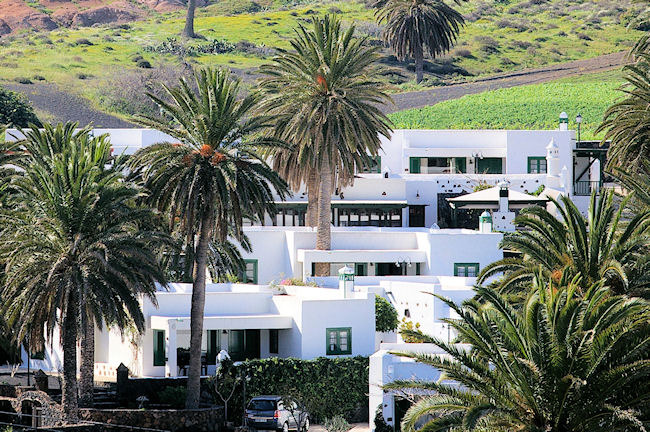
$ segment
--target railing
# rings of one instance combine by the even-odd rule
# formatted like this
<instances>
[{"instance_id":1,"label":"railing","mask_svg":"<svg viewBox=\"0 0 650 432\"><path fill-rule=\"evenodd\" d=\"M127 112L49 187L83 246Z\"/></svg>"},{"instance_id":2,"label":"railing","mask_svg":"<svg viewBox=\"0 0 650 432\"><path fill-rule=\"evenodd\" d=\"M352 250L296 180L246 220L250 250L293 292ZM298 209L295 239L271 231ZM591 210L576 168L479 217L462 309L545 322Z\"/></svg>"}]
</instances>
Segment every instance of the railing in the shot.
<instances>
[{"instance_id":1,"label":"railing","mask_svg":"<svg viewBox=\"0 0 650 432\"><path fill-rule=\"evenodd\" d=\"M601 181L576 181L574 184L574 195L579 196L590 196L593 190L599 191L601 187Z\"/></svg>"}]
</instances>

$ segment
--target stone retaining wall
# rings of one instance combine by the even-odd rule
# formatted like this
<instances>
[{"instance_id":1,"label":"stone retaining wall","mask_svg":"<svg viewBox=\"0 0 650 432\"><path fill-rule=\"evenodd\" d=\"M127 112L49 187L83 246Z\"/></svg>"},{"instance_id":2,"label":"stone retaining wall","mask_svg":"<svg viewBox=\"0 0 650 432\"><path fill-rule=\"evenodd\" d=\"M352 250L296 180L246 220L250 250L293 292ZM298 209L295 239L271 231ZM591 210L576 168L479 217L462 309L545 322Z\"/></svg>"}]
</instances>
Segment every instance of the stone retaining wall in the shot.
<instances>
[{"instance_id":1,"label":"stone retaining wall","mask_svg":"<svg viewBox=\"0 0 650 432\"><path fill-rule=\"evenodd\" d=\"M148 409L144 410L132 409L111 409L107 410L95 409L80 409L80 419L85 421L103 423L108 425L98 427L97 430L108 431L120 430L118 426L112 427L110 425L134 426L176 432L218 432L223 418L222 407L201 409L189 410L162 410Z\"/></svg>"}]
</instances>

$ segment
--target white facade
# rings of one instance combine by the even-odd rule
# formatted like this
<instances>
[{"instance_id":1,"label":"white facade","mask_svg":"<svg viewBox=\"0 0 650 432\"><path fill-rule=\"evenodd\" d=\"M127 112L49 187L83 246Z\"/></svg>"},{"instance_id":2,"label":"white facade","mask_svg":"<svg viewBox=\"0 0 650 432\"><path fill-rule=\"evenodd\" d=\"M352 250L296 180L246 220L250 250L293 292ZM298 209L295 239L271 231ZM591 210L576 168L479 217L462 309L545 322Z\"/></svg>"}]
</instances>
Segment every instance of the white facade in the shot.
<instances>
[{"instance_id":1,"label":"white facade","mask_svg":"<svg viewBox=\"0 0 650 432\"><path fill-rule=\"evenodd\" d=\"M241 337L245 338L239 352L240 358L293 357L307 359L342 356L367 356L375 352L375 302L373 293L359 292L348 298L338 289L310 287L274 287L239 284L207 284L202 352L209 356L225 349L237 361L237 348L231 345ZM141 301L146 327L142 335L128 331L123 336L114 329L95 330L95 375L98 380L114 380L116 367L123 362L135 376L156 377L175 377L185 373L177 355L177 348L189 349L190 325L191 284L173 284L156 292L157 308L148 298ZM60 370L62 363L62 349L56 338L45 351L45 360L30 360L30 368L55 372ZM342 353L332 352L328 339L333 329L345 331L348 339ZM215 361L208 359L204 374L214 374ZM214 332L212 338L217 340L217 346L211 346L210 332ZM278 332L273 343L272 332ZM27 359L23 351L24 366Z\"/></svg>"},{"instance_id":2,"label":"white facade","mask_svg":"<svg viewBox=\"0 0 650 432\"><path fill-rule=\"evenodd\" d=\"M331 251L315 250L316 230L309 227L286 227L252 226L243 229L252 246L252 252L241 251L244 258L255 263L257 274L255 282L265 284L291 277L306 279L312 278L312 262L329 262L332 266L331 276L336 276L339 268L346 264L365 265L365 276L357 275L357 285L363 285L371 281L373 285L380 279L376 276L398 276L402 274L414 276L454 276L455 263L477 263L480 269L503 256L498 245L502 238L502 233L480 233L474 230L460 229L391 228L367 227L332 227ZM379 264L384 268L378 272Z\"/></svg>"},{"instance_id":3,"label":"white facade","mask_svg":"<svg viewBox=\"0 0 650 432\"><path fill-rule=\"evenodd\" d=\"M370 357L369 384L369 410L370 430L375 430L374 419L377 408L381 407L384 419L388 425L395 427L401 420L398 405L401 396L406 396L402 393L395 391L384 391L383 386L398 380L407 380L437 381L442 377L439 370L411 359L391 354L393 352L406 352L433 355L448 356L441 349L432 344L422 344L388 343L381 345L380 349Z\"/></svg>"}]
</instances>

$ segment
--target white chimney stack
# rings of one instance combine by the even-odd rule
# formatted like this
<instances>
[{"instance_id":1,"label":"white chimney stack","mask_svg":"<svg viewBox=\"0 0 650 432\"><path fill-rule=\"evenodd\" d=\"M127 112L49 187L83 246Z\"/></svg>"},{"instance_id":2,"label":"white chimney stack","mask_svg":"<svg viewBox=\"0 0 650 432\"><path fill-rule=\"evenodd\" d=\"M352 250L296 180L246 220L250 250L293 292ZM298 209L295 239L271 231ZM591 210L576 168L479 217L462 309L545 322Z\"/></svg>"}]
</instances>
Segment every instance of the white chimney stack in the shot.
<instances>
[{"instance_id":1,"label":"white chimney stack","mask_svg":"<svg viewBox=\"0 0 650 432\"><path fill-rule=\"evenodd\" d=\"M351 298L353 294L354 288L354 269L346 265L338 271L339 273L339 289L343 296L343 298Z\"/></svg>"},{"instance_id":2,"label":"white chimney stack","mask_svg":"<svg viewBox=\"0 0 650 432\"><path fill-rule=\"evenodd\" d=\"M568 116L566 112L562 112L559 117L559 130L562 131L567 131L568 129Z\"/></svg>"}]
</instances>

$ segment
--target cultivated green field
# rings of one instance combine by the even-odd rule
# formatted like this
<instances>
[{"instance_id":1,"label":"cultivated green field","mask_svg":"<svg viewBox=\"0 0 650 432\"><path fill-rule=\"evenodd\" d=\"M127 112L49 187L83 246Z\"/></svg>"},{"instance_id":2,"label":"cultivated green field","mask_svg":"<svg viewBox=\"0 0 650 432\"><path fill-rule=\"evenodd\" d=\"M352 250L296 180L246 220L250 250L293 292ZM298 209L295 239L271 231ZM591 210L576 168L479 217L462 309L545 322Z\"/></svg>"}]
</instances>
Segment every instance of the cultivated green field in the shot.
<instances>
[{"instance_id":1,"label":"cultivated green field","mask_svg":"<svg viewBox=\"0 0 650 432\"><path fill-rule=\"evenodd\" d=\"M558 116L561 111L566 111L569 116L571 129L576 127L574 120L579 112L583 117L581 139L596 139L594 132L601 120L605 111L622 93L616 90L622 83L620 71L603 73L559 80L546 83L490 91L440 103L433 106L399 112L389 115L396 128L441 129L552 129L558 126Z\"/></svg>"}]
</instances>

